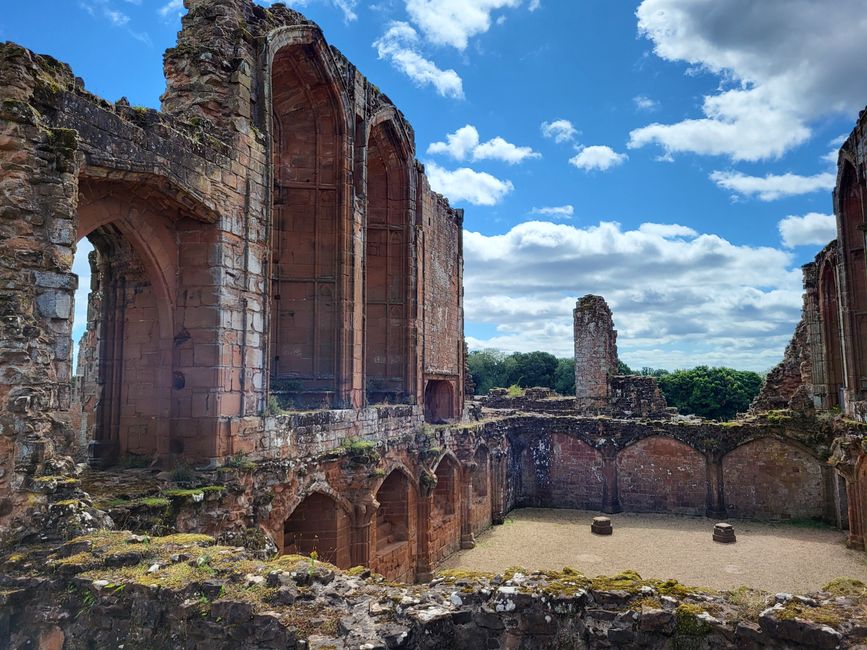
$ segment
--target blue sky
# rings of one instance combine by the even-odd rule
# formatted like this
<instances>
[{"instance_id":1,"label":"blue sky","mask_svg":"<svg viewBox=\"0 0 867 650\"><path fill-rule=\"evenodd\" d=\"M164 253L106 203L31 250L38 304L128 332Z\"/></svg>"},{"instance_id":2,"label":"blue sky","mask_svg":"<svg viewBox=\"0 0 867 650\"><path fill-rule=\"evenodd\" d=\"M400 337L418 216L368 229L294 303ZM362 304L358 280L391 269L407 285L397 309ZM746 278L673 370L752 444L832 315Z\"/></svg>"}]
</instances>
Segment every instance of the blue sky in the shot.
<instances>
[{"instance_id":1,"label":"blue sky","mask_svg":"<svg viewBox=\"0 0 867 650\"><path fill-rule=\"evenodd\" d=\"M321 24L326 36L400 107L415 128L417 157L426 164L432 184L465 211L466 332L471 346L518 350L544 349L566 357L571 351L571 310L577 297L590 292L605 295L614 310L622 358L631 365L676 368L705 363L766 371L780 358L800 313L800 269L834 233L831 200L837 149L867 98L867 21L861 0L644 0L640 2L601 0L309 0L289 4ZM132 104L157 107L163 87L162 51L173 45L183 9L176 0L35 0L7 5L0 19L0 37L69 62L91 91L113 101L125 95ZM79 254L76 269L87 273Z\"/></svg>"}]
</instances>

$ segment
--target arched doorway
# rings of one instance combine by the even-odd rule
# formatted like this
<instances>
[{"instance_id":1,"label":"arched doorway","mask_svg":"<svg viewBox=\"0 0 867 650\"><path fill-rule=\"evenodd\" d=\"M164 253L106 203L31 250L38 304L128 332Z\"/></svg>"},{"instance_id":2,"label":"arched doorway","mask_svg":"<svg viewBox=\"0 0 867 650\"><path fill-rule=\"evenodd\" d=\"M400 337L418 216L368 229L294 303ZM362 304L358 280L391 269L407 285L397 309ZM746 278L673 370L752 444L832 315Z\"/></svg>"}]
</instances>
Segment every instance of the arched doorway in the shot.
<instances>
[{"instance_id":1,"label":"arched doorway","mask_svg":"<svg viewBox=\"0 0 867 650\"><path fill-rule=\"evenodd\" d=\"M78 361L72 384L71 414L72 424L89 443L89 459L94 466L106 466L122 458L129 464L146 463L172 452L170 439L172 400L174 286L166 282L177 275L177 249L171 218L155 211L145 200L137 198L134 189L117 183L83 181L80 185L80 200L77 229L79 243L86 239L92 247L88 260L89 274L78 296L86 302L86 309L75 309L86 322L82 333L76 321L75 327Z\"/></svg>"},{"instance_id":2,"label":"arched doorway","mask_svg":"<svg viewBox=\"0 0 867 650\"><path fill-rule=\"evenodd\" d=\"M347 514L331 496L318 492L314 492L306 497L295 509L284 524L283 550L284 554L292 554L309 555L315 551L319 560L329 562L341 568L347 568L350 564L350 520Z\"/></svg>"},{"instance_id":3,"label":"arched doorway","mask_svg":"<svg viewBox=\"0 0 867 650\"><path fill-rule=\"evenodd\" d=\"M408 477L399 469L394 469L382 483L376 493L376 499L380 504L376 514L376 521L373 530L375 538L375 551L373 569L391 579L411 579L413 575L413 548L415 541L414 521L409 517L415 506L414 494Z\"/></svg>"},{"instance_id":4,"label":"arched doorway","mask_svg":"<svg viewBox=\"0 0 867 650\"><path fill-rule=\"evenodd\" d=\"M430 546L431 560L435 564L460 548L461 524L460 520L459 469L454 459L449 456L444 456L437 466L435 474L437 481L434 491L430 525Z\"/></svg>"},{"instance_id":5,"label":"arched doorway","mask_svg":"<svg viewBox=\"0 0 867 650\"><path fill-rule=\"evenodd\" d=\"M453 390L452 383L446 380L428 380L425 390L425 421L434 424L444 423L454 417L453 396Z\"/></svg>"}]
</instances>

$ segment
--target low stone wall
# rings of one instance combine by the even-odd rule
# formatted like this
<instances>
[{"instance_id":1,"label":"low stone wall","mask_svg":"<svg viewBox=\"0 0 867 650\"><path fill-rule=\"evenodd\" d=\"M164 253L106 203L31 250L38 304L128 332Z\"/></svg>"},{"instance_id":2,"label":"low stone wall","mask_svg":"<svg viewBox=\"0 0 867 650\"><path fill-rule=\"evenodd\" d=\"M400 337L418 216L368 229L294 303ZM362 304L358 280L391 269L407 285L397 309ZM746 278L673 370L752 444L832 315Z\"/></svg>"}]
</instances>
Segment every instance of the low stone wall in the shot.
<instances>
[{"instance_id":1,"label":"low stone wall","mask_svg":"<svg viewBox=\"0 0 867 650\"><path fill-rule=\"evenodd\" d=\"M58 548L37 548L5 558L0 580L0 643L3 647L77 650L94 647L161 648L401 648L408 649L473 648L822 648L855 647L865 639L867 589L856 581L838 580L808 597L746 591L710 594L672 581L643 579L633 572L590 579L571 569L532 574L515 568L497 576L446 572L428 584L413 586L388 584L359 567L346 574L331 566L296 555L269 561L255 558L240 548L214 546L206 536L183 535L152 539L125 533L103 534L82 538Z\"/></svg>"}]
</instances>

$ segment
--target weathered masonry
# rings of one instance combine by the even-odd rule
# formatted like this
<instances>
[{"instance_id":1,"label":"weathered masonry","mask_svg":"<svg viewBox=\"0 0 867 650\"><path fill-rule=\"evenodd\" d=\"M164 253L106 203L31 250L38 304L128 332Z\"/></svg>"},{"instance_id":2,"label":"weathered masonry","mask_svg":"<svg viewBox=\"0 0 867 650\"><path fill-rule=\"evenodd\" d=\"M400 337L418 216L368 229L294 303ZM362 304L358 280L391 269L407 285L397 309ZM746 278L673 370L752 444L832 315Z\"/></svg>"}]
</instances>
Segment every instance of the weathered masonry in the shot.
<instances>
[{"instance_id":1,"label":"weathered masonry","mask_svg":"<svg viewBox=\"0 0 867 650\"><path fill-rule=\"evenodd\" d=\"M317 25L279 4L267 10L247 0L189 0L177 45L165 54L166 89L160 112L107 102L88 93L66 65L8 42L0 47L0 215L0 308L3 330L0 339L0 501L11 498L13 487L45 459L90 441L92 462L105 465L130 457L183 457L192 462L213 462L243 451L264 458L285 455L291 436L269 412L269 407L336 409L348 435L363 435L375 417L372 404L406 405L399 425L408 431L422 420L445 422L460 416L463 408L462 213L432 191L416 159L413 130L392 103L324 39ZM93 275L79 375L73 378L70 337L76 276L70 272L76 243L87 237L93 244Z\"/></svg>"}]
</instances>

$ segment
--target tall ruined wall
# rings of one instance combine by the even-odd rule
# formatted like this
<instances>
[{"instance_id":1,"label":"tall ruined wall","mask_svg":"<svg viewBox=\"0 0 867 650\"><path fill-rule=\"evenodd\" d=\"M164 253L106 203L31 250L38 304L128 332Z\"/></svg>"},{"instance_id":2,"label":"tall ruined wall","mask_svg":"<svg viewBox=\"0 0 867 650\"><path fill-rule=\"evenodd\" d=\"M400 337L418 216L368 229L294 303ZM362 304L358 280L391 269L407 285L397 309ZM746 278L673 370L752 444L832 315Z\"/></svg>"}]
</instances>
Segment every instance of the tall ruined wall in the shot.
<instances>
[{"instance_id":1,"label":"tall ruined wall","mask_svg":"<svg viewBox=\"0 0 867 650\"><path fill-rule=\"evenodd\" d=\"M617 357L616 338L611 311L602 297L589 295L579 299L573 314L575 364L575 384L578 410L591 412L604 410L608 406L610 378L617 374Z\"/></svg>"},{"instance_id":2,"label":"tall ruined wall","mask_svg":"<svg viewBox=\"0 0 867 650\"><path fill-rule=\"evenodd\" d=\"M266 10L247 0L189 0L177 46L165 55L167 83L162 112L109 103L88 93L67 66L10 43L0 46L0 70L3 188L3 267L0 399L0 518L18 510L31 478L48 458L79 443L83 422L95 463L111 464L126 456L211 462L242 452L262 457L286 455L291 436L276 433L267 417L270 397L288 397L284 405L352 408L357 415L370 402L404 403L416 410L408 421L421 417L427 376L449 382L452 389L436 393L449 409L437 418L459 417L463 402L461 213L431 192L414 159L413 131L397 108L324 39L318 27L280 4ZM90 238L101 261L129 257L129 265L99 265L99 316L84 341L84 379L76 393L83 405L71 406L71 329L76 278L70 271L77 240ZM294 249L274 243L294 240L308 204L321 214L315 243ZM334 156L303 158L304 132L328 133ZM292 92L315 85L317 106L296 114ZM377 309L389 331L383 339L366 329ZM304 126L327 113L336 129L315 131ZM287 165L294 152L308 165ZM385 246L364 246L378 233ZM382 391L367 391L374 375ZM353 423L346 435L367 425Z\"/></svg>"},{"instance_id":3,"label":"tall ruined wall","mask_svg":"<svg viewBox=\"0 0 867 650\"><path fill-rule=\"evenodd\" d=\"M464 380L463 329L463 242L462 238L463 212L451 210L444 198L431 191L426 178L420 174L420 218L423 229L423 283L424 363L423 372L426 381L446 380L451 384L453 395L452 417L458 417L463 403Z\"/></svg>"}]
</instances>

